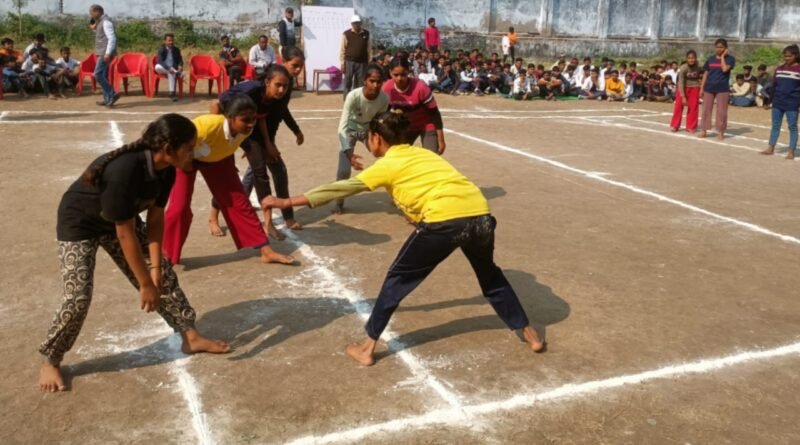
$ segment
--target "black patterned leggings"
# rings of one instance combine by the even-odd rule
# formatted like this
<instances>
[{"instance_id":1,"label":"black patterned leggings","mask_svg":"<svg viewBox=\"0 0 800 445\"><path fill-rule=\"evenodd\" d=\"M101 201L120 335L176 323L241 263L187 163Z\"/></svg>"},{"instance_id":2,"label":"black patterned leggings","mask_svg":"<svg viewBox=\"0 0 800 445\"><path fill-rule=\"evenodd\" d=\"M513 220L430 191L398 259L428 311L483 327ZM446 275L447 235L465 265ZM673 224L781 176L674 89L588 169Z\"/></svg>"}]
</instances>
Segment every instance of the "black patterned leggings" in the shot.
<instances>
[{"instance_id":1,"label":"black patterned leggings","mask_svg":"<svg viewBox=\"0 0 800 445\"><path fill-rule=\"evenodd\" d=\"M138 291L138 283L126 260L118 239L115 235L105 235L98 238L73 242L59 241L59 254L64 286L64 296L63 301L53 320L46 339L38 349L52 364L57 365L62 361L64 354L71 349L81 330L91 302L93 290L93 278L98 248L102 246ZM176 275L169 260L162 256L161 264L163 275L163 291L158 312L175 332L183 332L194 327L196 315L179 285ZM150 262L146 229L144 223L139 223L136 230L138 239L149 268Z\"/></svg>"}]
</instances>

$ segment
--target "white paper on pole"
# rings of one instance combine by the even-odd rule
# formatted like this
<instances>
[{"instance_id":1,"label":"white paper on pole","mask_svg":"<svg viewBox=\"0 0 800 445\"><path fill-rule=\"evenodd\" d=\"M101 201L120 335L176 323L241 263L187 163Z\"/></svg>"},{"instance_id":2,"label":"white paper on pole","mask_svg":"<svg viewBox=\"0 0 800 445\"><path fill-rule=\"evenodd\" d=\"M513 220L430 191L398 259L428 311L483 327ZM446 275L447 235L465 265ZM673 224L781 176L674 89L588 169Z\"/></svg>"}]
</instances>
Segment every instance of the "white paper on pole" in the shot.
<instances>
[{"instance_id":1,"label":"white paper on pole","mask_svg":"<svg viewBox=\"0 0 800 445\"><path fill-rule=\"evenodd\" d=\"M350 19L355 13L354 8L336 7L302 6L302 34L304 41L304 48L306 59L306 91L313 91L314 87L313 76L315 70L324 70L332 66L340 67L339 54L342 36L345 31L351 28ZM320 91L331 91L329 76L322 74L320 78ZM343 82L337 89L343 90Z\"/></svg>"}]
</instances>

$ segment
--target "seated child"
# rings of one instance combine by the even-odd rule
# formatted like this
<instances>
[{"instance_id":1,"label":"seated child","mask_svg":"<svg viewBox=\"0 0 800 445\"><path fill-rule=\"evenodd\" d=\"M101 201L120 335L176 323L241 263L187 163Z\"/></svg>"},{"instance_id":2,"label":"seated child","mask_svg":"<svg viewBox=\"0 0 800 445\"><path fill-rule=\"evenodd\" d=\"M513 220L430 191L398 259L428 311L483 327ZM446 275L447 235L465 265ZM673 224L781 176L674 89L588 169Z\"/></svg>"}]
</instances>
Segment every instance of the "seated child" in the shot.
<instances>
[{"instance_id":1,"label":"seated child","mask_svg":"<svg viewBox=\"0 0 800 445\"><path fill-rule=\"evenodd\" d=\"M300 196L282 199L269 196L262 201L263 208L286 208L296 206L318 207L332 201L376 189L385 188L396 204L417 227L390 267L365 328L368 338L362 342L349 345L345 352L360 365L369 366L375 363L374 352L379 339L402 300L422 283L436 267L459 248L468 259L477 277L483 294L509 329L519 331L528 348L535 352L542 352L546 346L533 329L517 296L493 258L496 220L492 215L487 201L479 189L443 158L425 149L405 144L409 122L401 113L385 112L374 117L369 126L369 149L378 160L354 178L318 187Z\"/></svg>"},{"instance_id":2,"label":"seated child","mask_svg":"<svg viewBox=\"0 0 800 445\"><path fill-rule=\"evenodd\" d=\"M579 93L580 97L591 100L602 100L605 96L604 92L600 86L599 77L599 69L595 68L591 70L589 77L585 79Z\"/></svg>"},{"instance_id":3,"label":"seated child","mask_svg":"<svg viewBox=\"0 0 800 445\"><path fill-rule=\"evenodd\" d=\"M652 73L650 77L648 85L648 92L647 97L649 101L660 102L669 102L670 100L669 95L668 97L664 85L664 80L661 75L657 73Z\"/></svg>"},{"instance_id":4,"label":"seated child","mask_svg":"<svg viewBox=\"0 0 800 445\"><path fill-rule=\"evenodd\" d=\"M80 62L71 58L71 51L69 47L63 47L60 51L61 57L55 62L59 69L59 75L57 80L59 94L62 98L66 98L63 93L64 88L74 89L77 84L80 67Z\"/></svg>"},{"instance_id":5,"label":"seated child","mask_svg":"<svg viewBox=\"0 0 800 445\"><path fill-rule=\"evenodd\" d=\"M619 72L616 70L610 70L610 77L605 83L606 88L605 90L607 98L608 102L621 101L624 99L625 89L623 82L619 78Z\"/></svg>"},{"instance_id":6,"label":"seated child","mask_svg":"<svg viewBox=\"0 0 800 445\"><path fill-rule=\"evenodd\" d=\"M745 81L745 74L737 74L735 83L732 85L731 90L730 104L739 107L749 107L755 105L755 95L752 90L750 83Z\"/></svg>"},{"instance_id":7,"label":"seated child","mask_svg":"<svg viewBox=\"0 0 800 445\"><path fill-rule=\"evenodd\" d=\"M1 40L2 47L0 50L0 64L2 64L3 76L3 89L7 91L14 90L23 97L28 97L27 89L30 85L30 79L29 74L22 70L22 56L20 52L14 49L14 41L8 37Z\"/></svg>"},{"instance_id":8,"label":"seated child","mask_svg":"<svg viewBox=\"0 0 800 445\"><path fill-rule=\"evenodd\" d=\"M634 80L632 92L628 98L628 102L640 102L646 100L648 93L648 86L645 82L645 77L641 75Z\"/></svg>"},{"instance_id":9,"label":"seated child","mask_svg":"<svg viewBox=\"0 0 800 445\"><path fill-rule=\"evenodd\" d=\"M523 70L515 80L514 80L512 92L512 97L516 100L528 100L533 98L534 94L531 85L531 81Z\"/></svg>"}]
</instances>

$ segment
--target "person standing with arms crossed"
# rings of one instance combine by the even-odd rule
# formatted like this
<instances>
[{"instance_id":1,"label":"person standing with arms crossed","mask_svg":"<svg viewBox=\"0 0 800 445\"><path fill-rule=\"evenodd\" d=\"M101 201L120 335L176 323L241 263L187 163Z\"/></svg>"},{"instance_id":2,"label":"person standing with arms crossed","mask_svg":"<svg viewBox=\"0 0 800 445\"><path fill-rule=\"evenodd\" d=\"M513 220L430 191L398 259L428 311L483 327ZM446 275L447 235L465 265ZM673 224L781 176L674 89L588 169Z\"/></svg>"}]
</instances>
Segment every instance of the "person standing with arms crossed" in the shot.
<instances>
[{"instance_id":1,"label":"person standing with arms crossed","mask_svg":"<svg viewBox=\"0 0 800 445\"><path fill-rule=\"evenodd\" d=\"M349 92L354 89L363 86L363 80L366 68L371 57L370 39L370 35L368 31L363 29L361 19L358 15L354 15L351 19L351 28L343 33L340 50L340 57L341 69L344 75L345 83L343 97L346 98Z\"/></svg>"},{"instance_id":2,"label":"person standing with arms crossed","mask_svg":"<svg viewBox=\"0 0 800 445\"><path fill-rule=\"evenodd\" d=\"M100 85L103 91L103 101L98 101L96 105L111 107L119 100L120 95L116 93L109 81L109 69L112 61L116 54L116 42L115 27L113 21L104 12L104 8L99 5L95 4L90 7L90 17L94 20L95 32L95 53L98 58L94 73L95 78Z\"/></svg>"}]
</instances>

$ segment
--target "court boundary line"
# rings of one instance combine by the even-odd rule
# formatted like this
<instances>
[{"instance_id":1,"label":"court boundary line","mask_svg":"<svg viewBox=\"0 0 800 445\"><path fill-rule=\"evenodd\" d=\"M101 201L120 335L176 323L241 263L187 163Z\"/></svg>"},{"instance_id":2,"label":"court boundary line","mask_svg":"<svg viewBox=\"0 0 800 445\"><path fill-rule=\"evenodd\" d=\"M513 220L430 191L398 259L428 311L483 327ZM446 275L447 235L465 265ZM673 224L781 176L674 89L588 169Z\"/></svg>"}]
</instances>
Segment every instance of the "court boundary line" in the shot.
<instances>
[{"instance_id":1,"label":"court boundary line","mask_svg":"<svg viewBox=\"0 0 800 445\"><path fill-rule=\"evenodd\" d=\"M731 224L735 225L750 231L773 237L788 243L800 245L800 238L775 232L759 225L723 215L679 200L626 183L606 178L601 175L574 167L559 161L554 160L519 149L483 139L450 129L444 129L446 133L453 134L460 137L487 145L498 150L515 154L532 159L544 164L554 167L610 185L644 195L669 204Z\"/></svg>"},{"instance_id":2,"label":"court boundary line","mask_svg":"<svg viewBox=\"0 0 800 445\"><path fill-rule=\"evenodd\" d=\"M800 354L800 341L768 349L755 349L734 354L702 359L686 363L669 365L646 371L580 383L570 383L541 392L535 392L514 396L503 400L463 406L459 409L448 409L432 410L422 414L330 433L320 436L308 435L284 443L287 445L311 445L358 441L377 433L396 432L412 428L418 429L434 425L456 425L463 424L465 419L497 412L530 407L548 402L573 399L603 391L664 379L707 374L723 369L756 361L767 360Z\"/></svg>"}]
</instances>

